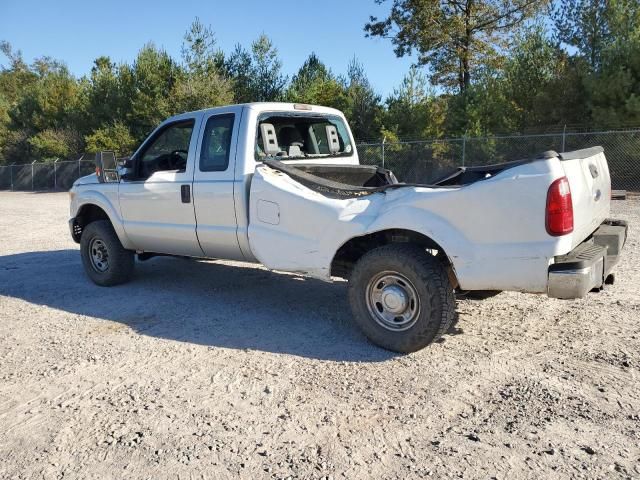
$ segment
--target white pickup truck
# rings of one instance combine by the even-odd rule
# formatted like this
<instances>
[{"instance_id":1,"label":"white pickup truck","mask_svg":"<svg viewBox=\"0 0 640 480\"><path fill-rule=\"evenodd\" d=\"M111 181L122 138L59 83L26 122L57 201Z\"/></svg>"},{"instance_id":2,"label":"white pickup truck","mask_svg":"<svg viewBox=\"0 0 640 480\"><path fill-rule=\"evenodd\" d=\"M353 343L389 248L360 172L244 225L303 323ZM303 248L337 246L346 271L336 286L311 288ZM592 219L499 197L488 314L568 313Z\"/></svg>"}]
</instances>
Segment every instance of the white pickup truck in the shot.
<instances>
[{"instance_id":1,"label":"white pickup truck","mask_svg":"<svg viewBox=\"0 0 640 480\"><path fill-rule=\"evenodd\" d=\"M157 254L258 262L273 270L299 273L327 281L337 277L348 280L353 318L372 342L387 349L402 352L416 351L434 341L448 329L455 314L455 294L483 295L506 290L544 294L558 298L578 298L613 281L612 271L626 239L627 224L609 218L611 189L609 170L601 147L566 153L546 152L536 157L497 165L456 169L447 177L428 185L400 183L389 170L360 164L351 133L342 112L325 107L282 103L257 103L216 108L178 115L163 122L115 174L101 171L77 180L71 190L70 227L73 239L81 245L81 256L87 275L100 286L121 284L131 278L136 254L141 261Z\"/></svg>"}]
</instances>

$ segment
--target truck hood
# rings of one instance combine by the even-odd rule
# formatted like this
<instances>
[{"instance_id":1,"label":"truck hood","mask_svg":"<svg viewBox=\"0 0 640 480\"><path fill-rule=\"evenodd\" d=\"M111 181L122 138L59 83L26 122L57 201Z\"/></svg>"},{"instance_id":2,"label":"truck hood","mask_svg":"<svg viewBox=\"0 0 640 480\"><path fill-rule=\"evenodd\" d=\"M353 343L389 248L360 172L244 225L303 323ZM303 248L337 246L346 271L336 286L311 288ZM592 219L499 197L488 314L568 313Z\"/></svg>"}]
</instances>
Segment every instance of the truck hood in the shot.
<instances>
[{"instance_id":1,"label":"truck hood","mask_svg":"<svg viewBox=\"0 0 640 480\"><path fill-rule=\"evenodd\" d=\"M73 188L74 187L81 185L91 184L95 184L99 183L98 176L94 173L78 178L73 184Z\"/></svg>"}]
</instances>

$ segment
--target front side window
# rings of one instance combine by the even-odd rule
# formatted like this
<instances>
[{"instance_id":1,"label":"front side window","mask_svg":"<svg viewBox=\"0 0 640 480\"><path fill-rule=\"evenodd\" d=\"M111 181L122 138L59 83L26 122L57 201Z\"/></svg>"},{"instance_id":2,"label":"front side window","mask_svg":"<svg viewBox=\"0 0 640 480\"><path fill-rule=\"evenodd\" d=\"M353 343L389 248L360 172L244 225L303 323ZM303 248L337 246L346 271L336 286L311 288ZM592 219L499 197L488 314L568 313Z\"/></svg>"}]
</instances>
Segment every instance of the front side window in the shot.
<instances>
[{"instance_id":1,"label":"front side window","mask_svg":"<svg viewBox=\"0 0 640 480\"><path fill-rule=\"evenodd\" d=\"M210 117L206 124L202 142L199 164L200 171L206 172L219 171L224 171L228 168L231 143L235 114L224 114Z\"/></svg>"},{"instance_id":2,"label":"front side window","mask_svg":"<svg viewBox=\"0 0 640 480\"><path fill-rule=\"evenodd\" d=\"M188 120L171 124L166 127L155 136L140 156L140 166L139 174L141 178L148 178L154 173L160 171L185 171L187 162L189 146L194 126L194 120Z\"/></svg>"},{"instance_id":3,"label":"front side window","mask_svg":"<svg viewBox=\"0 0 640 480\"><path fill-rule=\"evenodd\" d=\"M256 142L256 160L260 161L266 158L300 159L329 156L352 156L353 150L347 128L343 120L339 116L328 115L271 113L264 114L259 118Z\"/></svg>"}]
</instances>

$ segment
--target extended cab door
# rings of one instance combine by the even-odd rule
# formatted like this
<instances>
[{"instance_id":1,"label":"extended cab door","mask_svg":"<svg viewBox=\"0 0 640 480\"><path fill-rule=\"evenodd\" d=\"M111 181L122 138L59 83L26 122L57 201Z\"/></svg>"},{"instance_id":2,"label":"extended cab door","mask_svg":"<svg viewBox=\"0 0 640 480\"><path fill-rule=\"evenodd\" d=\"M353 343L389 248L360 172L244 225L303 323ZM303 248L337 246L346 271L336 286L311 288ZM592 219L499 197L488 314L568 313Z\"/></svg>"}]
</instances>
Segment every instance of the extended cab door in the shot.
<instances>
[{"instance_id":1,"label":"extended cab door","mask_svg":"<svg viewBox=\"0 0 640 480\"><path fill-rule=\"evenodd\" d=\"M197 240L192 188L193 172L200 119L197 115L185 117L160 126L135 154L135 174L132 179L122 180L119 185L119 194L120 208L126 233L137 249L151 252L193 256L204 255Z\"/></svg>"},{"instance_id":2,"label":"extended cab door","mask_svg":"<svg viewBox=\"0 0 640 480\"><path fill-rule=\"evenodd\" d=\"M197 221L197 236L204 253L207 257L240 260L245 260L238 242L237 233L238 226L234 201L234 189L243 189L243 182L235 180L234 172L239 126L243 108L231 106L223 109L216 109L215 113L205 115L202 120L201 139L197 147L193 188L195 213Z\"/></svg>"}]
</instances>

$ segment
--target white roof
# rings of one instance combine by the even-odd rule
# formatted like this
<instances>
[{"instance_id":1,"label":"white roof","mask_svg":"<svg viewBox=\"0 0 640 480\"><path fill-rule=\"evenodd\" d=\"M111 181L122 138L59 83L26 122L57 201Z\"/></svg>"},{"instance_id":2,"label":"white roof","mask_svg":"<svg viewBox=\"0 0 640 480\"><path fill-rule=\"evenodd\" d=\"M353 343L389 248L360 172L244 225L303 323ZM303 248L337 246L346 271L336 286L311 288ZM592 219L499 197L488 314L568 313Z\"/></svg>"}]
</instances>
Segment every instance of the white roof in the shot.
<instances>
[{"instance_id":1,"label":"white roof","mask_svg":"<svg viewBox=\"0 0 640 480\"><path fill-rule=\"evenodd\" d=\"M274 111L308 113L317 113L337 115L343 117L343 113L336 109L317 105L305 105L311 110L296 108L295 105L302 105L285 102L251 102L253 103L236 104L209 108L196 111L186 112L175 115L165 121L164 123L186 116L191 116L195 113L208 115L206 114L229 112L238 111L245 107L258 112L270 112Z\"/></svg>"}]
</instances>

